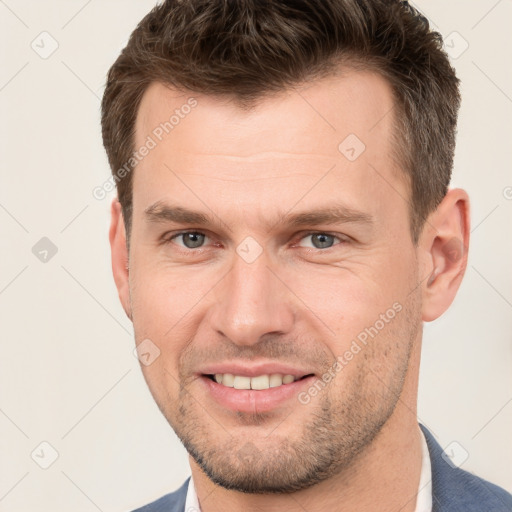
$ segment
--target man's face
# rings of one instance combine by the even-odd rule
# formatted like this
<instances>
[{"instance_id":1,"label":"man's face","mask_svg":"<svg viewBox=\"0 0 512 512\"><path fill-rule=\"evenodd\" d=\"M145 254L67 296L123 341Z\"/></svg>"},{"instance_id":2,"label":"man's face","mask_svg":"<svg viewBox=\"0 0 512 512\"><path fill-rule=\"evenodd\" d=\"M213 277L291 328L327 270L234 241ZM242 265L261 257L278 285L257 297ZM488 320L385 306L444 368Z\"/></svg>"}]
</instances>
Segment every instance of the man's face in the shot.
<instances>
[{"instance_id":1,"label":"man's face","mask_svg":"<svg viewBox=\"0 0 512 512\"><path fill-rule=\"evenodd\" d=\"M287 492L305 488L346 468L372 440L393 412L404 386L416 377L407 372L411 347L420 339L421 319L416 251L411 240L408 211L409 186L392 155L392 91L383 79L372 73L348 72L345 76L314 82L307 87L264 99L252 110L244 110L227 100L195 94L198 106L183 108L189 97L154 83L144 95L137 118L135 148L143 146L151 135L156 144L134 171L129 274L130 301L137 344L149 338L162 354L142 370L155 400L199 466L218 484L248 492ZM180 120L158 141L158 126L176 113Z\"/></svg>"}]
</instances>

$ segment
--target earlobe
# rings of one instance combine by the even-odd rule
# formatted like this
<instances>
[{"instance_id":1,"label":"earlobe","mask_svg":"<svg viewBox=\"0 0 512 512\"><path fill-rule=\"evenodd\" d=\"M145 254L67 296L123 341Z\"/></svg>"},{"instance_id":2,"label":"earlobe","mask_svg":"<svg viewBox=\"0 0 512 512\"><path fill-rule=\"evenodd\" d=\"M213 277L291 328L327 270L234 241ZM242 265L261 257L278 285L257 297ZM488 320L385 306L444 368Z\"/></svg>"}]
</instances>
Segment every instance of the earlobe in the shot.
<instances>
[{"instance_id":1,"label":"earlobe","mask_svg":"<svg viewBox=\"0 0 512 512\"><path fill-rule=\"evenodd\" d=\"M129 284L129 258L126 240L126 234L125 225L120 204L117 198L112 201L111 208L111 223L109 233L109 238L111 249L111 256L113 275L121 303L126 314L131 321L132 315L130 303Z\"/></svg>"},{"instance_id":2,"label":"earlobe","mask_svg":"<svg viewBox=\"0 0 512 512\"><path fill-rule=\"evenodd\" d=\"M448 308L453 301L461 283L467 264L467 257L469 242L470 221L469 216L469 199L466 192L460 189L450 189L436 210L429 217L425 225L419 244L427 256L425 266L426 276L422 285L422 309L423 321L432 321L442 315Z\"/></svg>"}]
</instances>

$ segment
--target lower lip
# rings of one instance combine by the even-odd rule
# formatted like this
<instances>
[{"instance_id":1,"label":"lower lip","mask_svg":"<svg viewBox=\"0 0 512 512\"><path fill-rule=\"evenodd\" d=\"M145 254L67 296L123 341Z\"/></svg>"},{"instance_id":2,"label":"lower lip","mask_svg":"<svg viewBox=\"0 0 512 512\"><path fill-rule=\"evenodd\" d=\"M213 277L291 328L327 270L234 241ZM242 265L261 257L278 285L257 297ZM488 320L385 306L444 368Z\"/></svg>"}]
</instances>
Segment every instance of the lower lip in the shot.
<instances>
[{"instance_id":1,"label":"lower lip","mask_svg":"<svg viewBox=\"0 0 512 512\"><path fill-rule=\"evenodd\" d=\"M200 379L206 387L207 391L212 397L216 401L223 407L237 412L256 413L268 412L278 408L284 405L291 400L298 401L298 396L301 390L310 386L314 376L309 376L289 384L285 384L280 386L263 390L240 390L222 385L203 375Z\"/></svg>"}]
</instances>

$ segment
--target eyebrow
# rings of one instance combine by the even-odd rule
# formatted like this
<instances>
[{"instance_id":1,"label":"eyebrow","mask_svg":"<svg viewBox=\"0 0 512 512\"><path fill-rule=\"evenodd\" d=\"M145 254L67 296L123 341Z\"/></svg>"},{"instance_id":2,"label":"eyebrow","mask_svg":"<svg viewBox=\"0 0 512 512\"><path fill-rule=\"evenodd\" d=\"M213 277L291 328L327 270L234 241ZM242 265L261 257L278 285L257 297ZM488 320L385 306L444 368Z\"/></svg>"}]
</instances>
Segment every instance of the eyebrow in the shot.
<instances>
[{"instance_id":1,"label":"eyebrow","mask_svg":"<svg viewBox=\"0 0 512 512\"><path fill-rule=\"evenodd\" d=\"M295 213L287 213L279 215L277 221L266 223L269 229L279 225L287 225L291 227L310 226L315 226L325 224L340 224L345 223L372 224L374 221L372 216L367 213L353 209L343 205L336 204L329 207L325 207L307 211ZM200 212L181 207L169 205L158 200L157 202L145 209L144 213L147 220L152 223L159 223L172 222L180 224L190 224L203 226L219 224L219 222L214 220L210 215Z\"/></svg>"},{"instance_id":2,"label":"eyebrow","mask_svg":"<svg viewBox=\"0 0 512 512\"><path fill-rule=\"evenodd\" d=\"M156 223L169 222L204 225L213 223L208 215L181 207L174 207L158 201L144 210L145 217L150 222Z\"/></svg>"},{"instance_id":3,"label":"eyebrow","mask_svg":"<svg viewBox=\"0 0 512 512\"><path fill-rule=\"evenodd\" d=\"M335 224L348 223L373 224L373 217L367 213L360 211L341 205L334 205L334 206L293 214L287 214L282 217L283 222L295 227L305 225Z\"/></svg>"}]
</instances>

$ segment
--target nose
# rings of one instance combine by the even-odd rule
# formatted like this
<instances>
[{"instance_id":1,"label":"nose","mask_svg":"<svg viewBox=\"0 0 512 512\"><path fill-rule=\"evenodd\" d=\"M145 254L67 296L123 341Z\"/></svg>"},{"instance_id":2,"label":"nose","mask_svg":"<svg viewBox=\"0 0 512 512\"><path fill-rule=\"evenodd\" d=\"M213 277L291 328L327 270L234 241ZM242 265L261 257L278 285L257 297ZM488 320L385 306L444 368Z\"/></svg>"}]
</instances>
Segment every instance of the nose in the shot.
<instances>
[{"instance_id":1,"label":"nose","mask_svg":"<svg viewBox=\"0 0 512 512\"><path fill-rule=\"evenodd\" d=\"M212 328L235 344L242 346L248 346L256 344L264 336L270 334L287 334L291 332L294 321L292 294L278 276L276 271L269 268L267 259L263 253L255 262L248 263L235 254L231 270L216 288L215 303L211 311L210 319Z\"/></svg>"}]
</instances>

